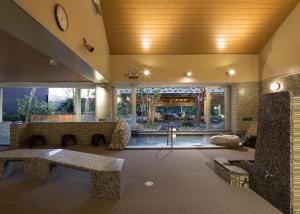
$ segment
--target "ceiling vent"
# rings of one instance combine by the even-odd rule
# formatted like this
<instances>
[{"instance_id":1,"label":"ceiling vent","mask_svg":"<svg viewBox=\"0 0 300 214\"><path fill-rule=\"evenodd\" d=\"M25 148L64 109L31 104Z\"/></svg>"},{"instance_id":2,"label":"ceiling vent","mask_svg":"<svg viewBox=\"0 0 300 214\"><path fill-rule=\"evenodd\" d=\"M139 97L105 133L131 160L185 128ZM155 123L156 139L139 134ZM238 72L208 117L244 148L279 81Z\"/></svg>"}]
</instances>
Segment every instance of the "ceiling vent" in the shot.
<instances>
[{"instance_id":1,"label":"ceiling vent","mask_svg":"<svg viewBox=\"0 0 300 214\"><path fill-rule=\"evenodd\" d=\"M94 6L95 10L98 15L102 15L101 4L101 0L91 0Z\"/></svg>"},{"instance_id":2,"label":"ceiling vent","mask_svg":"<svg viewBox=\"0 0 300 214\"><path fill-rule=\"evenodd\" d=\"M139 69L136 67L130 67L128 70L128 72L125 76L129 78L130 79L138 79L139 77Z\"/></svg>"}]
</instances>

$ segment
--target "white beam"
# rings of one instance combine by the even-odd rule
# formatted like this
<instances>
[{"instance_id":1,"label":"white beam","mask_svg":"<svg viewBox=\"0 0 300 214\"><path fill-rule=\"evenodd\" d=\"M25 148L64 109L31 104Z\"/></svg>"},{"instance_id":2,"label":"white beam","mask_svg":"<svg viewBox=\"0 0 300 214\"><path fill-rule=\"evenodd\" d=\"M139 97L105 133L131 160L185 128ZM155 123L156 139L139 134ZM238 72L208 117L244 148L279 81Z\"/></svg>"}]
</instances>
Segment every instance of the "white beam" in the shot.
<instances>
[{"instance_id":1,"label":"white beam","mask_svg":"<svg viewBox=\"0 0 300 214\"><path fill-rule=\"evenodd\" d=\"M99 121L110 121L112 117L112 106L111 91L111 87L108 85L104 87L101 85L97 85L96 88L96 120Z\"/></svg>"},{"instance_id":2,"label":"white beam","mask_svg":"<svg viewBox=\"0 0 300 214\"><path fill-rule=\"evenodd\" d=\"M76 122L81 122L81 90L79 88L75 88L74 101L74 108L76 116Z\"/></svg>"},{"instance_id":3,"label":"white beam","mask_svg":"<svg viewBox=\"0 0 300 214\"><path fill-rule=\"evenodd\" d=\"M39 88L80 88L84 89L91 88L95 88L95 86L96 84L92 82L1 82L0 85L0 87L7 88L30 88L34 87Z\"/></svg>"},{"instance_id":4,"label":"white beam","mask_svg":"<svg viewBox=\"0 0 300 214\"><path fill-rule=\"evenodd\" d=\"M115 121L117 120L117 90L114 86L112 89L112 120Z\"/></svg>"},{"instance_id":5,"label":"white beam","mask_svg":"<svg viewBox=\"0 0 300 214\"><path fill-rule=\"evenodd\" d=\"M27 13L20 7L16 3L11 0L1 0L0 15L0 28L5 31L48 56L54 59L65 66L71 70L76 72L80 74L89 80L94 82L101 83L101 82L106 83L107 81L104 77L82 58L69 48L65 44L52 34L44 27Z\"/></svg>"}]
</instances>

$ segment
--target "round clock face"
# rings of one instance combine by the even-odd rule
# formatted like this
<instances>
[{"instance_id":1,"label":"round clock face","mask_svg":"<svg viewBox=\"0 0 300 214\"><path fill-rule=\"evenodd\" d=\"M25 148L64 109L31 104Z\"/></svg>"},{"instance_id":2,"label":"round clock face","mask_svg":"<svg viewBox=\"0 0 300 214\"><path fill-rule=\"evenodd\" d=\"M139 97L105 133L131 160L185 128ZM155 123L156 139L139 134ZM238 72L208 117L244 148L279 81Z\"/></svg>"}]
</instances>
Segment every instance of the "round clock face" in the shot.
<instances>
[{"instance_id":1,"label":"round clock face","mask_svg":"<svg viewBox=\"0 0 300 214\"><path fill-rule=\"evenodd\" d=\"M62 31L66 31L68 28L68 17L66 12L63 6L62 6L58 4L57 6L56 4L55 10L55 14L57 23L59 27Z\"/></svg>"}]
</instances>

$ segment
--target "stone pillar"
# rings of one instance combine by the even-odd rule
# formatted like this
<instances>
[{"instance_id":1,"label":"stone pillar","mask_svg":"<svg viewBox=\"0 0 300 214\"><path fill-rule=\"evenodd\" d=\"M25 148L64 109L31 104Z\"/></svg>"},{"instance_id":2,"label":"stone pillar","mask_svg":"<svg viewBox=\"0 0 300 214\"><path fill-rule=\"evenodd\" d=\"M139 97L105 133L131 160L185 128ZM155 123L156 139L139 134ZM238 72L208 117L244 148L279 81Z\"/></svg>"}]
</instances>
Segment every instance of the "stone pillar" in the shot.
<instances>
[{"instance_id":1,"label":"stone pillar","mask_svg":"<svg viewBox=\"0 0 300 214\"><path fill-rule=\"evenodd\" d=\"M230 129L230 90L228 86L225 87L224 96L225 112L224 116L225 118L225 131L229 131Z\"/></svg>"},{"instance_id":2,"label":"stone pillar","mask_svg":"<svg viewBox=\"0 0 300 214\"><path fill-rule=\"evenodd\" d=\"M75 88L75 94L74 98L75 96L74 103L74 108L76 116L76 122L81 122L81 90L79 88Z\"/></svg>"},{"instance_id":3,"label":"stone pillar","mask_svg":"<svg viewBox=\"0 0 300 214\"><path fill-rule=\"evenodd\" d=\"M206 129L209 130L211 129L211 110L210 112L211 102L210 89L208 86L206 89L206 98L204 110L204 115L206 123Z\"/></svg>"},{"instance_id":4,"label":"stone pillar","mask_svg":"<svg viewBox=\"0 0 300 214\"><path fill-rule=\"evenodd\" d=\"M111 97L112 93L112 89L111 86L107 85L103 86L104 85L97 85L96 88L96 121L111 121L112 117L112 101Z\"/></svg>"},{"instance_id":5,"label":"stone pillar","mask_svg":"<svg viewBox=\"0 0 300 214\"><path fill-rule=\"evenodd\" d=\"M117 89L114 87L112 87L112 120L115 121L117 120Z\"/></svg>"},{"instance_id":6,"label":"stone pillar","mask_svg":"<svg viewBox=\"0 0 300 214\"><path fill-rule=\"evenodd\" d=\"M0 88L0 123L4 122L3 121L3 88Z\"/></svg>"},{"instance_id":7,"label":"stone pillar","mask_svg":"<svg viewBox=\"0 0 300 214\"><path fill-rule=\"evenodd\" d=\"M136 118L137 120L136 113L136 87L132 87L131 94L131 103L132 119L132 128L135 129L136 127Z\"/></svg>"}]
</instances>

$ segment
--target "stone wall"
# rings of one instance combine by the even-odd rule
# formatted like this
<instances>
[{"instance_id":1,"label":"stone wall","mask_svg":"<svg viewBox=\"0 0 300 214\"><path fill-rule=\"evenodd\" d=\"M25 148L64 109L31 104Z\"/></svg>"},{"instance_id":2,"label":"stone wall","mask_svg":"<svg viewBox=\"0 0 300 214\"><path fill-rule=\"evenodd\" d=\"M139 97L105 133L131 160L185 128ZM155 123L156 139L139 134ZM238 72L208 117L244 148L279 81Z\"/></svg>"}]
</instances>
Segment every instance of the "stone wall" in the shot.
<instances>
[{"instance_id":1,"label":"stone wall","mask_svg":"<svg viewBox=\"0 0 300 214\"><path fill-rule=\"evenodd\" d=\"M47 122L76 122L76 115L74 114L56 114L52 115L34 114L31 117L31 121L34 122L44 121Z\"/></svg>"},{"instance_id":2,"label":"stone wall","mask_svg":"<svg viewBox=\"0 0 300 214\"><path fill-rule=\"evenodd\" d=\"M47 144L60 145L62 136L65 134L74 134L79 144L90 144L93 134L102 134L106 137L106 142L110 143L116 124L115 122L86 122L76 123L72 122L62 123L49 123L43 122L41 123L31 123L15 124L11 124L11 145L16 148L21 147L26 147L26 144L30 135L36 134L37 135L43 135L45 138Z\"/></svg>"},{"instance_id":3,"label":"stone wall","mask_svg":"<svg viewBox=\"0 0 300 214\"><path fill-rule=\"evenodd\" d=\"M231 128L233 132L241 132L246 133L252 125L257 123L258 108L259 92L259 82L251 82L249 83L237 83L232 85L231 90Z\"/></svg>"},{"instance_id":4,"label":"stone wall","mask_svg":"<svg viewBox=\"0 0 300 214\"><path fill-rule=\"evenodd\" d=\"M111 144L109 146L110 149L117 150L121 150L125 148L127 146L131 136L131 130L126 121L122 120L123 119L118 119L117 122L117 124L114 130L114 132L112 136Z\"/></svg>"},{"instance_id":5,"label":"stone wall","mask_svg":"<svg viewBox=\"0 0 300 214\"><path fill-rule=\"evenodd\" d=\"M262 93L269 93L273 92L270 89L270 85L272 82L276 82L280 83L281 87L280 91L289 91L293 93L293 95L300 96L300 83L299 85L300 79L300 73L291 75L283 76L282 76L266 80L262 82L261 89Z\"/></svg>"},{"instance_id":6,"label":"stone wall","mask_svg":"<svg viewBox=\"0 0 300 214\"><path fill-rule=\"evenodd\" d=\"M42 122L40 121L47 122L76 122L76 114L56 114L52 115L38 114L33 114L31 117L32 122ZM82 113L81 116L81 121L84 122L91 122L96 121L95 114Z\"/></svg>"},{"instance_id":7,"label":"stone wall","mask_svg":"<svg viewBox=\"0 0 300 214\"><path fill-rule=\"evenodd\" d=\"M292 177L291 172L292 147L293 143L292 132L293 125L292 118L293 109L292 104L293 96L288 92L281 92L262 95L260 101L258 121L257 138L255 158L255 163L253 164L244 165L243 168L250 172L250 187L284 213L291 213L291 202L292 190L291 183Z\"/></svg>"}]
</instances>

